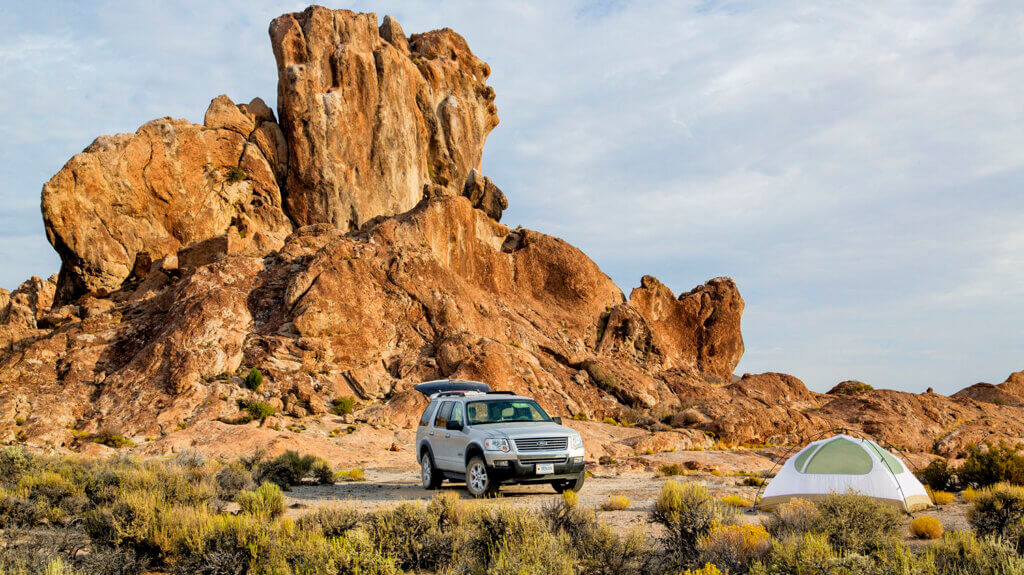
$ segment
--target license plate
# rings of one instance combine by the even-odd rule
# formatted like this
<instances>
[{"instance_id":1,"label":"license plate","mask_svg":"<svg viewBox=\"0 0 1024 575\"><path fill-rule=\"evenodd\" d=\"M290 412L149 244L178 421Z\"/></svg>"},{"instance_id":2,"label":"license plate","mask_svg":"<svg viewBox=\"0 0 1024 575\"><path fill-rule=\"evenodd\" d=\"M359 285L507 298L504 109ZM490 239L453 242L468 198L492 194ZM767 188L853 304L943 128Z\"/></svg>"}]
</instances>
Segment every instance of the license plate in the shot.
<instances>
[{"instance_id":1,"label":"license plate","mask_svg":"<svg viewBox=\"0 0 1024 575\"><path fill-rule=\"evenodd\" d=\"M536 464L535 469L536 474L540 475L545 474L550 474L554 473L554 463L549 463L547 464Z\"/></svg>"}]
</instances>

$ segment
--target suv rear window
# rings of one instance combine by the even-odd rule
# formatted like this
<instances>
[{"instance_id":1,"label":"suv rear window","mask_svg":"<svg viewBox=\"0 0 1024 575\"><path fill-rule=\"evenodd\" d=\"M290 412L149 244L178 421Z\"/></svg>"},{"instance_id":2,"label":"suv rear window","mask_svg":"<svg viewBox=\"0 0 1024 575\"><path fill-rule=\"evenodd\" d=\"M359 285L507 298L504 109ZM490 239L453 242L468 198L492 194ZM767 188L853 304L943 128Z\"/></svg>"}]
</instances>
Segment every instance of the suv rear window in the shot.
<instances>
[{"instance_id":1,"label":"suv rear window","mask_svg":"<svg viewBox=\"0 0 1024 575\"><path fill-rule=\"evenodd\" d=\"M499 400L474 401L467 404L468 423L472 425L508 422L537 422L552 421L546 413L535 401L515 399Z\"/></svg>"},{"instance_id":2,"label":"suv rear window","mask_svg":"<svg viewBox=\"0 0 1024 575\"><path fill-rule=\"evenodd\" d=\"M430 415L435 407L436 407L436 403L430 403L426 408L423 413L419 422L419 426L428 426L430 421Z\"/></svg>"}]
</instances>

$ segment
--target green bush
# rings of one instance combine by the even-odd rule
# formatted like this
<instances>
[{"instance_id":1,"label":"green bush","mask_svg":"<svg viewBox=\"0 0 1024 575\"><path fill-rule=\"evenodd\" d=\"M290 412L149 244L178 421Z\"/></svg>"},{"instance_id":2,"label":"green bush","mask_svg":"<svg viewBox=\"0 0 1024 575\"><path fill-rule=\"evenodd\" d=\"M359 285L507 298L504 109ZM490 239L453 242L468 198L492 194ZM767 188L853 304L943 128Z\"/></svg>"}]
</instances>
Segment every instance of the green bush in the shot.
<instances>
[{"instance_id":1,"label":"green bush","mask_svg":"<svg viewBox=\"0 0 1024 575\"><path fill-rule=\"evenodd\" d=\"M935 458L928 465L915 473L918 479L925 485L936 491L956 491L958 487L958 481L956 470L948 466L947 460L940 458Z\"/></svg>"},{"instance_id":2,"label":"green bush","mask_svg":"<svg viewBox=\"0 0 1024 575\"><path fill-rule=\"evenodd\" d=\"M241 417L237 423L245 423L257 420L261 421L276 414L276 410L268 404L253 400L238 400L238 407L246 413Z\"/></svg>"},{"instance_id":3,"label":"green bush","mask_svg":"<svg viewBox=\"0 0 1024 575\"><path fill-rule=\"evenodd\" d=\"M332 400L332 404L331 413L338 415L345 415L350 414L354 411L356 404L356 399L352 397L342 397Z\"/></svg>"},{"instance_id":4,"label":"green bush","mask_svg":"<svg viewBox=\"0 0 1024 575\"><path fill-rule=\"evenodd\" d=\"M357 509L350 505L336 505L327 507L323 507L302 516L296 521L296 525L300 530L318 533L326 537L338 537L358 527L361 521L361 515Z\"/></svg>"},{"instance_id":5,"label":"green bush","mask_svg":"<svg viewBox=\"0 0 1024 575\"><path fill-rule=\"evenodd\" d=\"M368 517L365 528L368 535L386 556L393 557L401 568L407 570L437 570L448 562L452 554L454 539L450 524L446 525L440 508L433 505L428 506L418 502L403 502L394 507L380 510Z\"/></svg>"},{"instance_id":6,"label":"green bush","mask_svg":"<svg viewBox=\"0 0 1024 575\"><path fill-rule=\"evenodd\" d=\"M825 536L830 546L839 554L870 554L890 543L892 539L899 537L903 528L901 513L894 507L869 498L853 494L833 494L825 497L816 504L793 501L780 506L769 520L766 527L773 536L778 537L815 533Z\"/></svg>"},{"instance_id":7,"label":"green bush","mask_svg":"<svg viewBox=\"0 0 1024 575\"><path fill-rule=\"evenodd\" d=\"M134 445L131 441L127 439L120 433L110 428L103 428L89 438L92 442L116 449Z\"/></svg>"},{"instance_id":8,"label":"green bush","mask_svg":"<svg viewBox=\"0 0 1024 575\"><path fill-rule=\"evenodd\" d=\"M303 480L315 473L317 482L327 480L324 469L330 470L329 464L324 460L318 457L310 455L302 455L292 450L288 450L275 458L267 461L263 461L255 466L254 479L261 483L267 481L273 482L283 489L288 490L291 486L301 484ZM333 483L333 474L329 480Z\"/></svg>"},{"instance_id":9,"label":"green bush","mask_svg":"<svg viewBox=\"0 0 1024 575\"><path fill-rule=\"evenodd\" d=\"M715 526L735 523L736 509L724 505L710 496L705 488L697 484L669 481L663 485L651 516L653 521L662 525L666 532L664 543L667 562L680 569L687 566L693 566L700 553L698 546L701 539L710 533L711 529Z\"/></svg>"},{"instance_id":10,"label":"green bush","mask_svg":"<svg viewBox=\"0 0 1024 575\"><path fill-rule=\"evenodd\" d=\"M251 474L240 461L236 461L223 467L215 474L214 479L216 484L218 497L227 501L232 501L239 491L252 489L254 482Z\"/></svg>"},{"instance_id":11,"label":"green bush","mask_svg":"<svg viewBox=\"0 0 1024 575\"><path fill-rule=\"evenodd\" d=\"M264 482L254 491L241 491L237 493L235 500L243 512L264 520L271 518L278 517L283 514L285 507L283 494L279 486L270 482Z\"/></svg>"},{"instance_id":12,"label":"green bush","mask_svg":"<svg viewBox=\"0 0 1024 575\"><path fill-rule=\"evenodd\" d=\"M1017 453L1017 449L1001 441L998 445L987 442L982 446L968 446L968 456L956 472L961 486L984 487L1002 482L1007 482L1020 485L1024 484L1024 456Z\"/></svg>"},{"instance_id":13,"label":"green bush","mask_svg":"<svg viewBox=\"0 0 1024 575\"><path fill-rule=\"evenodd\" d=\"M226 174L226 178L228 182L233 183L241 182L247 178L246 172L241 168L237 166L232 166L228 168Z\"/></svg>"},{"instance_id":14,"label":"green bush","mask_svg":"<svg viewBox=\"0 0 1024 575\"><path fill-rule=\"evenodd\" d=\"M0 449L0 487L13 487L19 482L23 474L27 473L32 467L33 458L20 447L16 446L7 446Z\"/></svg>"},{"instance_id":15,"label":"green bush","mask_svg":"<svg viewBox=\"0 0 1024 575\"><path fill-rule=\"evenodd\" d=\"M252 367L244 379L244 384L248 389L256 391L260 388L263 382L263 375L257 368Z\"/></svg>"},{"instance_id":16,"label":"green bush","mask_svg":"<svg viewBox=\"0 0 1024 575\"><path fill-rule=\"evenodd\" d=\"M464 534L458 538L459 544L453 553L455 572L494 575L513 573L524 575L569 575L575 573L576 558L569 546L569 541L564 535L551 533L540 516L528 510L502 505L495 508L481 508L463 530Z\"/></svg>"},{"instance_id":17,"label":"green bush","mask_svg":"<svg viewBox=\"0 0 1024 575\"><path fill-rule=\"evenodd\" d=\"M1024 487L1005 483L999 483L980 491L972 507L968 512L968 519L972 527L981 535L993 535L1005 538L1018 538L1024 534L1024 526L1022 522L1024 518Z\"/></svg>"},{"instance_id":18,"label":"green bush","mask_svg":"<svg viewBox=\"0 0 1024 575\"><path fill-rule=\"evenodd\" d=\"M311 469L312 476L318 485L334 485L335 475L331 466L327 461L321 459L314 463Z\"/></svg>"},{"instance_id":19,"label":"green bush","mask_svg":"<svg viewBox=\"0 0 1024 575\"><path fill-rule=\"evenodd\" d=\"M944 535L940 543L929 548L926 555L928 563L935 572L944 575L1024 575L1024 560L1010 544L998 538L989 536L977 537L970 532L948 531Z\"/></svg>"}]
</instances>

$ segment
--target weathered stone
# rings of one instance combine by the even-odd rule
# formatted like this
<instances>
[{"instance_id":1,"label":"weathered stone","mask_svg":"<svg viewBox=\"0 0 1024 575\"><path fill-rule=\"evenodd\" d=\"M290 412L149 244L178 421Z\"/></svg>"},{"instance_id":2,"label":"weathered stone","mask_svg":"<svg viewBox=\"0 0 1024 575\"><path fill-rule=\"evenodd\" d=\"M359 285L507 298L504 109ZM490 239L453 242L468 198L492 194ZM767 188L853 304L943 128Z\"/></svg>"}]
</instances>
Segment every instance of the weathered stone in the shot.
<instances>
[{"instance_id":1,"label":"weathered stone","mask_svg":"<svg viewBox=\"0 0 1024 575\"><path fill-rule=\"evenodd\" d=\"M256 229L279 244L292 228L281 208L282 203L275 170L261 150L260 142L275 154L271 160L279 164L284 140L275 137L273 123L249 116L223 95L213 100L207 114L208 125L196 125L183 120L164 118L144 124L136 133L99 137L86 149L72 158L43 188L42 207L48 238L63 260L56 300L64 304L87 292L114 292L135 271L146 268L144 260L153 261L177 252L181 247L222 234L237 220L243 217ZM259 131L254 145L247 140L256 123L267 130Z\"/></svg>"},{"instance_id":2,"label":"weathered stone","mask_svg":"<svg viewBox=\"0 0 1024 575\"><path fill-rule=\"evenodd\" d=\"M493 90L485 85L490 69L472 53L462 37L448 29L413 36L405 48L404 34L393 18L387 18L379 30L375 14L362 14L313 6L302 12L283 15L271 23L270 34L279 72L278 113L289 146L286 209L296 224L330 223L345 230L356 230L375 216L401 214L422 199L424 184L433 183L457 192L469 171L480 166L483 144L489 132L498 123Z\"/></svg>"},{"instance_id":3,"label":"weathered stone","mask_svg":"<svg viewBox=\"0 0 1024 575\"><path fill-rule=\"evenodd\" d=\"M503 192L488 178L482 176L478 170L472 169L467 177L461 194L468 198L474 207L482 210L491 218L500 221L503 212L508 206L508 202Z\"/></svg>"}]
</instances>

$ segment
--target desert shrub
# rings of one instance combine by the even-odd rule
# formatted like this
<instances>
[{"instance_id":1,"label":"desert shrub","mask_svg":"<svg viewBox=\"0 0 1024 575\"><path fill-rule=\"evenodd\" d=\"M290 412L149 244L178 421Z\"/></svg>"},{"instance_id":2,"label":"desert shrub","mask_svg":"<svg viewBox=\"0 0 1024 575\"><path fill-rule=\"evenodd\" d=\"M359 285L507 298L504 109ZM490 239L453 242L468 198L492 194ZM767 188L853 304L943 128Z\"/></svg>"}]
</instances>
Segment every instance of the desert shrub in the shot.
<instances>
[{"instance_id":1,"label":"desert shrub","mask_svg":"<svg viewBox=\"0 0 1024 575\"><path fill-rule=\"evenodd\" d=\"M721 498L721 502L725 505L736 507L751 507L751 502L739 495L729 495Z\"/></svg>"},{"instance_id":2,"label":"desert shrub","mask_svg":"<svg viewBox=\"0 0 1024 575\"><path fill-rule=\"evenodd\" d=\"M818 513L813 529L826 535L831 546L839 553L869 554L891 539L899 536L902 529L902 519L899 511L894 507L869 498L853 494L835 494L827 496L817 503Z\"/></svg>"},{"instance_id":3,"label":"desert shrub","mask_svg":"<svg viewBox=\"0 0 1024 575\"><path fill-rule=\"evenodd\" d=\"M745 486L756 487L764 486L766 482L764 478L754 475L748 475L741 481L741 485Z\"/></svg>"},{"instance_id":4,"label":"desert shrub","mask_svg":"<svg viewBox=\"0 0 1024 575\"><path fill-rule=\"evenodd\" d=\"M916 477L926 486L934 490L951 491L955 491L958 486L958 480L954 469L949 467L947 460L941 458L937 458L932 460L929 464L915 473Z\"/></svg>"},{"instance_id":5,"label":"desert shrub","mask_svg":"<svg viewBox=\"0 0 1024 575\"><path fill-rule=\"evenodd\" d=\"M715 565L707 562L704 566L694 569L688 569L683 571L681 575L723 575L722 571Z\"/></svg>"},{"instance_id":6,"label":"desert shrub","mask_svg":"<svg viewBox=\"0 0 1024 575\"><path fill-rule=\"evenodd\" d=\"M356 399L352 397L340 397L332 400L331 414L340 415L345 415L350 414L354 411L356 404Z\"/></svg>"},{"instance_id":7,"label":"desert shrub","mask_svg":"<svg viewBox=\"0 0 1024 575\"><path fill-rule=\"evenodd\" d=\"M610 495L601 506L601 509L605 511L614 511L627 509L631 503L631 499L629 497L621 495Z\"/></svg>"},{"instance_id":8,"label":"desert shrub","mask_svg":"<svg viewBox=\"0 0 1024 575\"><path fill-rule=\"evenodd\" d=\"M394 507L379 510L368 517L365 527L367 534L386 555L394 558L400 567L407 570L437 569L451 557L454 541L446 523L446 518L440 506L432 505L428 506L418 502L404 502Z\"/></svg>"},{"instance_id":9,"label":"desert shrub","mask_svg":"<svg viewBox=\"0 0 1024 575\"><path fill-rule=\"evenodd\" d=\"M294 485L300 484L305 477L309 476L313 469L314 465L323 460L312 455L302 455L292 450L288 450L275 458L258 464L253 478L258 482L271 481L283 489L287 489Z\"/></svg>"},{"instance_id":10,"label":"desert shrub","mask_svg":"<svg viewBox=\"0 0 1024 575\"><path fill-rule=\"evenodd\" d=\"M276 414L275 408L266 403L253 400L239 400L238 405L241 410L245 412L236 423L245 423L258 420L261 421Z\"/></svg>"},{"instance_id":11,"label":"desert shrub","mask_svg":"<svg viewBox=\"0 0 1024 575\"><path fill-rule=\"evenodd\" d=\"M739 574L746 573L749 566L755 561L765 558L772 551L772 542L770 536L762 525L715 525L706 536L701 537L698 543L700 557L699 562L713 564L731 574Z\"/></svg>"},{"instance_id":12,"label":"desert shrub","mask_svg":"<svg viewBox=\"0 0 1024 575\"><path fill-rule=\"evenodd\" d=\"M696 484L668 481L662 488L651 516L654 521L662 525L666 531L664 542L668 562L681 568L692 564L699 554L698 544L701 538L709 534L712 528L717 525L735 523L735 510L725 506L711 497L704 487Z\"/></svg>"},{"instance_id":13,"label":"desert shrub","mask_svg":"<svg viewBox=\"0 0 1024 575\"><path fill-rule=\"evenodd\" d=\"M330 485L334 483L335 475L330 465L327 461L321 459L317 461L312 465L311 472L312 477L318 485Z\"/></svg>"},{"instance_id":14,"label":"desert shrub","mask_svg":"<svg viewBox=\"0 0 1024 575\"><path fill-rule=\"evenodd\" d=\"M946 575L1024 575L1024 560L1011 545L998 538L989 536L977 537L970 532L950 531L944 534L941 542L931 547L926 554L935 572Z\"/></svg>"},{"instance_id":15,"label":"desert shrub","mask_svg":"<svg viewBox=\"0 0 1024 575\"><path fill-rule=\"evenodd\" d=\"M660 471L662 475L667 476L682 476L687 474L687 470L682 465L678 464L665 464L660 467Z\"/></svg>"},{"instance_id":16,"label":"desert shrub","mask_svg":"<svg viewBox=\"0 0 1024 575\"><path fill-rule=\"evenodd\" d=\"M929 495L933 503L940 506L943 505L948 505L954 502L957 497L952 493L944 491L938 491L926 486L926 491Z\"/></svg>"},{"instance_id":17,"label":"desert shrub","mask_svg":"<svg viewBox=\"0 0 1024 575\"><path fill-rule=\"evenodd\" d=\"M810 533L805 533L801 535L790 537L774 546L770 555L764 563L764 567L756 564L750 573L763 574L782 575L830 575L838 572L834 570L839 558L824 534Z\"/></svg>"},{"instance_id":18,"label":"desert shrub","mask_svg":"<svg viewBox=\"0 0 1024 575\"><path fill-rule=\"evenodd\" d=\"M354 468L349 470L341 470L335 474L335 478L345 481L365 481L365 474L363 470L358 468Z\"/></svg>"},{"instance_id":19,"label":"desert shrub","mask_svg":"<svg viewBox=\"0 0 1024 575\"><path fill-rule=\"evenodd\" d=\"M194 449L185 449L175 455L173 459L173 464L192 470L198 470L204 467L207 462L206 457L198 451Z\"/></svg>"},{"instance_id":20,"label":"desert shrub","mask_svg":"<svg viewBox=\"0 0 1024 575\"><path fill-rule=\"evenodd\" d=\"M0 491L0 529L8 529L34 526L44 518L45 509L33 501L10 492Z\"/></svg>"},{"instance_id":21,"label":"desert shrub","mask_svg":"<svg viewBox=\"0 0 1024 575\"><path fill-rule=\"evenodd\" d=\"M281 516L284 511L284 497L280 487L272 482L264 482L254 491L243 490L237 493L235 499L242 511L257 518L266 519Z\"/></svg>"},{"instance_id":22,"label":"desert shrub","mask_svg":"<svg viewBox=\"0 0 1024 575\"><path fill-rule=\"evenodd\" d=\"M120 432L108 427L104 427L91 436L90 440L95 443L104 445L116 449L123 447L135 445L131 441L124 437Z\"/></svg>"},{"instance_id":23,"label":"desert shrub","mask_svg":"<svg viewBox=\"0 0 1024 575\"><path fill-rule=\"evenodd\" d=\"M165 549L175 575L233 575L258 572L257 563L267 563L272 533L251 515L205 515L200 513L189 516L179 513L170 517L165 527L168 531Z\"/></svg>"},{"instance_id":24,"label":"desert shrub","mask_svg":"<svg viewBox=\"0 0 1024 575\"><path fill-rule=\"evenodd\" d=\"M454 569L455 573L492 574L516 573L522 575L567 575L575 573L576 558L569 548L565 534L554 534L546 528L544 520L534 512L503 505L492 509L480 509L463 531L458 547L453 556L455 560Z\"/></svg>"},{"instance_id":25,"label":"desert shrub","mask_svg":"<svg viewBox=\"0 0 1024 575\"><path fill-rule=\"evenodd\" d=\"M975 487L984 487L1002 482L1007 482L1020 485L1024 484L1024 457L1017 452L1016 448L1002 442L997 445L988 442L981 446L968 446L968 456L956 472L961 485Z\"/></svg>"},{"instance_id":26,"label":"desert shrub","mask_svg":"<svg viewBox=\"0 0 1024 575\"><path fill-rule=\"evenodd\" d=\"M583 539L596 522L596 517L593 510L585 508L579 505L578 493L571 491L565 491L559 499L542 507L541 514L551 532L566 534L570 540L577 541Z\"/></svg>"},{"instance_id":27,"label":"desert shrub","mask_svg":"<svg viewBox=\"0 0 1024 575\"><path fill-rule=\"evenodd\" d=\"M237 166L228 167L226 174L226 178L228 182L233 183L241 182L247 178L246 172L241 168Z\"/></svg>"},{"instance_id":28,"label":"desert shrub","mask_svg":"<svg viewBox=\"0 0 1024 575\"><path fill-rule=\"evenodd\" d=\"M251 474L244 466L241 462L236 461L229 464L218 470L214 477L216 485L218 497L228 501L233 500L239 491L252 489L254 482Z\"/></svg>"},{"instance_id":29,"label":"desert shrub","mask_svg":"<svg viewBox=\"0 0 1024 575\"><path fill-rule=\"evenodd\" d=\"M299 518L296 522L296 526L301 530L318 533L326 537L338 537L359 526L361 519L361 515L357 509L350 505L336 505L327 507L322 507Z\"/></svg>"},{"instance_id":30,"label":"desert shrub","mask_svg":"<svg viewBox=\"0 0 1024 575\"><path fill-rule=\"evenodd\" d=\"M32 468L33 458L20 447L16 446L7 446L0 449L0 486L12 487L20 481L22 475L26 473Z\"/></svg>"},{"instance_id":31,"label":"desert shrub","mask_svg":"<svg viewBox=\"0 0 1024 575\"><path fill-rule=\"evenodd\" d=\"M582 541L571 541L578 554L578 560L583 573L598 575L638 575L649 572L648 567L652 559L652 550L645 529L637 526L620 536L615 529L603 522L597 521L587 531Z\"/></svg>"},{"instance_id":32,"label":"desert shrub","mask_svg":"<svg viewBox=\"0 0 1024 575\"><path fill-rule=\"evenodd\" d=\"M976 502L978 494L981 492L974 488L969 487L962 490L960 494L966 502L971 503Z\"/></svg>"},{"instance_id":33,"label":"desert shrub","mask_svg":"<svg viewBox=\"0 0 1024 575\"><path fill-rule=\"evenodd\" d=\"M995 535L1003 537L1008 537L1019 535L1024 527L1021 522L1024 517L1024 487L1005 483L1000 483L980 491L972 507L968 512L968 519L973 528L981 535Z\"/></svg>"},{"instance_id":34,"label":"desert shrub","mask_svg":"<svg viewBox=\"0 0 1024 575\"><path fill-rule=\"evenodd\" d=\"M940 520L934 517L928 516L921 516L913 519L910 525L910 531L913 536L919 539L937 539L942 536L944 529Z\"/></svg>"},{"instance_id":35,"label":"desert shrub","mask_svg":"<svg viewBox=\"0 0 1024 575\"><path fill-rule=\"evenodd\" d=\"M263 380L263 375L257 368L253 367L247 374L244 379L244 383L247 388L254 391L258 390L262 386Z\"/></svg>"}]
</instances>

